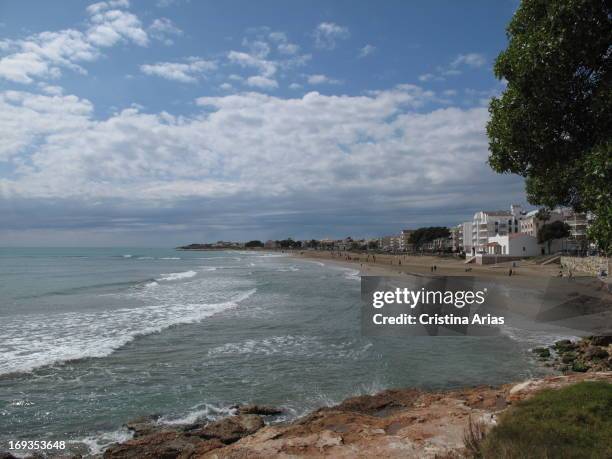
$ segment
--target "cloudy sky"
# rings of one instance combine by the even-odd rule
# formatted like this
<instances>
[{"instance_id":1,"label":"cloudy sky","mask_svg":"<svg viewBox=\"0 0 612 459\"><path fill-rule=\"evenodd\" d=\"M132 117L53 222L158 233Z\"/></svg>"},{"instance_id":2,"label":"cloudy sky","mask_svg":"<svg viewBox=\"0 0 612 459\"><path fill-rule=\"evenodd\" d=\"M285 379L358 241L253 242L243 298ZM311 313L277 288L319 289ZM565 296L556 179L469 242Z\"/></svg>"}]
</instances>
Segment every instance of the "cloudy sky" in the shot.
<instances>
[{"instance_id":1,"label":"cloudy sky","mask_svg":"<svg viewBox=\"0 0 612 459\"><path fill-rule=\"evenodd\" d=\"M458 2L450 1L264 1L112 0L96 3L68 0L61 2L6 0L0 2L0 245L114 245L173 246L181 243L227 239L377 236L417 226L459 223L482 208L504 208L525 201L522 178L493 174L486 165L487 143L485 132L488 99L504 88L492 75L492 62L506 42L504 29L517 5L515 0Z\"/></svg>"}]
</instances>

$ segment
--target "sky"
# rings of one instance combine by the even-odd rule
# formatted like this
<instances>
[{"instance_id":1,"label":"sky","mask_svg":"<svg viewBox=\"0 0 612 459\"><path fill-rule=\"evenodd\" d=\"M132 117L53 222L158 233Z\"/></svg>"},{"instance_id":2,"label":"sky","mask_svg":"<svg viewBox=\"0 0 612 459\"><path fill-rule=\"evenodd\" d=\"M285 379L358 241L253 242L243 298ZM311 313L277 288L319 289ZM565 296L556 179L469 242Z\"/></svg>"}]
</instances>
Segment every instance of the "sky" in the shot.
<instances>
[{"instance_id":1,"label":"sky","mask_svg":"<svg viewBox=\"0 0 612 459\"><path fill-rule=\"evenodd\" d=\"M284 1L108 0L103 2L0 0L0 246L174 246L198 241L380 236L422 226L453 225L470 219L477 210L506 209L511 203L526 204L522 177L494 174L487 165L487 101L505 88L493 75L493 61L507 43L505 28L517 6L516 0L482 1Z\"/></svg>"}]
</instances>

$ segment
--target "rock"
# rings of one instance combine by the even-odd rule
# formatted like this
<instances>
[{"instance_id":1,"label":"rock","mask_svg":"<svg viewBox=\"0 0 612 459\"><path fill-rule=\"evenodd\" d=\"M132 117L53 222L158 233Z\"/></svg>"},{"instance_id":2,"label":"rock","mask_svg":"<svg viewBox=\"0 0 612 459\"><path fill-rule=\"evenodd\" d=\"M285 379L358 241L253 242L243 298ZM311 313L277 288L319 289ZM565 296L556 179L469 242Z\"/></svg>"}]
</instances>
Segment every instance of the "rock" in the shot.
<instances>
[{"instance_id":1,"label":"rock","mask_svg":"<svg viewBox=\"0 0 612 459\"><path fill-rule=\"evenodd\" d=\"M415 389L407 390L400 390L390 389L374 395L365 395L348 398L338 405L330 408L324 408L321 410L328 410L353 412L365 414L378 417L384 417L403 408L412 407L422 393L421 391Z\"/></svg>"},{"instance_id":2,"label":"rock","mask_svg":"<svg viewBox=\"0 0 612 459\"><path fill-rule=\"evenodd\" d=\"M586 358L591 359L603 359L608 357L609 353L604 349L600 347L593 345L589 345L584 352Z\"/></svg>"},{"instance_id":3,"label":"rock","mask_svg":"<svg viewBox=\"0 0 612 459\"><path fill-rule=\"evenodd\" d=\"M207 439L217 439L226 444L232 443L247 435L253 434L260 429L265 426L264 421L259 416L252 414L241 414L236 416L232 416L210 423L203 427L186 432L187 435Z\"/></svg>"},{"instance_id":4,"label":"rock","mask_svg":"<svg viewBox=\"0 0 612 459\"><path fill-rule=\"evenodd\" d=\"M160 426L154 422L159 419L160 415L151 415L149 416L142 416L129 421L124 425L128 430L133 433L134 438L142 436L151 434L157 431L162 430Z\"/></svg>"},{"instance_id":5,"label":"rock","mask_svg":"<svg viewBox=\"0 0 612 459\"><path fill-rule=\"evenodd\" d=\"M567 352L561 355L561 361L564 363L570 363L574 361L577 357L576 353L574 352Z\"/></svg>"},{"instance_id":6,"label":"rock","mask_svg":"<svg viewBox=\"0 0 612 459\"><path fill-rule=\"evenodd\" d=\"M612 344L612 336L593 336L589 338L589 340L592 345L599 346L608 346Z\"/></svg>"},{"instance_id":7,"label":"rock","mask_svg":"<svg viewBox=\"0 0 612 459\"><path fill-rule=\"evenodd\" d=\"M283 410L271 406L263 405L251 404L246 405L238 406L235 407L238 411L239 414L252 414L266 416L277 415L282 414Z\"/></svg>"},{"instance_id":8,"label":"rock","mask_svg":"<svg viewBox=\"0 0 612 459\"><path fill-rule=\"evenodd\" d=\"M17 457L8 452L4 452L0 451L0 459L17 459Z\"/></svg>"},{"instance_id":9,"label":"rock","mask_svg":"<svg viewBox=\"0 0 612 459\"><path fill-rule=\"evenodd\" d=\"M561 353L574 350L578 347L578 345L567 339L563 340L560 340L556 342L555 342L554 346L557 351Z\"/></svg>"},{"instance_id":10,"label":"rock","mask_svg":"<svg viewBox=\"0 0 612 459\"><path fill-rule=\"evenodd\" d=\"M549 348L539 347L533 349L532 352L538 355L539 358L545 359L549 358L551 355Z\"/></svg>"},{"instance_id":11,"label":"rock","mask_svg":"<svg viewBox=\"0 0 612 459\"><path fill-rule=\"evenodd\" d=\"M104 459L187 459L202 451L207 451L224 446L219 440L209 440L205 441L195 437L188 437L176 431L162 431L132 439L120 444L111 445L104 453Z\"/></svg>"}]
</instances>

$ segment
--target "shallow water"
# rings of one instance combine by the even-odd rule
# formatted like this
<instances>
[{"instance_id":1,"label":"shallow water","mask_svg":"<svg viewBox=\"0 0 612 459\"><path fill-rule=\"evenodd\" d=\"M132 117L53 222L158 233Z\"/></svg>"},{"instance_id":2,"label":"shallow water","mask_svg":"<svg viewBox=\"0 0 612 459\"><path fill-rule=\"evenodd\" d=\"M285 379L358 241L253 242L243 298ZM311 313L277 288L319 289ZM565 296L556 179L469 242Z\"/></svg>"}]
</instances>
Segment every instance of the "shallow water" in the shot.
<instances>
[{"instance_id":1,"label":"shallow water","mask_svg":"<svg viewBox=\"0 0 612 459\"><path fill-rule=\"evenodd\" d=\"M227 414L232 404L252 402L284 406L287 419L352 395L375 392L389 387L412 386L435 389L480 384L499 384L542 373L527 349L546 337L505 336L485 338L463 337L364 338L360 334L360 285L356 270L335 265L255 252L181 252L163 249L0 249L0 450L10 440L69 440L82 451L95 452L111 441L128 438L121 425L135 416L156 413L163 415L161 422L178 423Z\"/></svg>"}]
</instances>

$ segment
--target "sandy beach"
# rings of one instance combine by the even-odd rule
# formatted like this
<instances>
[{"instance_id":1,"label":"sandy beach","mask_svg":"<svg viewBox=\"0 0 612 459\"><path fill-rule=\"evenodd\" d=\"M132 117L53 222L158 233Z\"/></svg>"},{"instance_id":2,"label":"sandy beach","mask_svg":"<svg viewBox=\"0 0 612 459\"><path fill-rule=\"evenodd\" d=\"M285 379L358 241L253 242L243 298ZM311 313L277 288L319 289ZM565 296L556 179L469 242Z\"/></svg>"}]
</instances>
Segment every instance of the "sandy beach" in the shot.
<instances>
[{"instance_id":1,"label":"sandy beach","mask_svg":"<svg viewBox=\"0 0 612 459\"><path fill-rule=\"evenodd\" d=\"M540 265L532 260L522 260L511 262L504 262L492 265L486 265L466 264L464 259L448 256L436 256L426 255L422 256L410 255L370 254L348 252L312 251L292 251L292 256L311 259L343 263L358 267L362 275L431 274L449 276L474 276L495 279L505 278L508 282L540 284L547 279L558 277L561 268L558 264ZM585 275L576 275L586 280L595 278ZM512 276L507 275L512 268ZM435 272L431 269L435 266Z\"/></svg>"}]
</instances>

